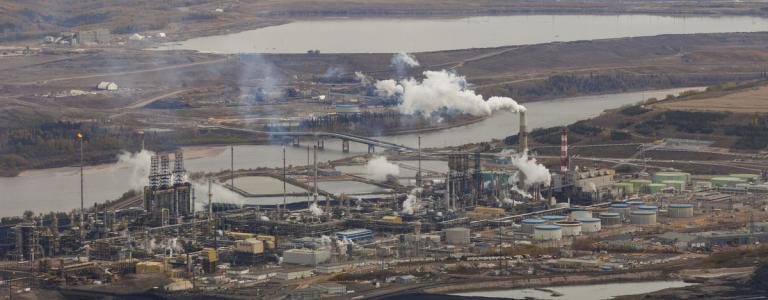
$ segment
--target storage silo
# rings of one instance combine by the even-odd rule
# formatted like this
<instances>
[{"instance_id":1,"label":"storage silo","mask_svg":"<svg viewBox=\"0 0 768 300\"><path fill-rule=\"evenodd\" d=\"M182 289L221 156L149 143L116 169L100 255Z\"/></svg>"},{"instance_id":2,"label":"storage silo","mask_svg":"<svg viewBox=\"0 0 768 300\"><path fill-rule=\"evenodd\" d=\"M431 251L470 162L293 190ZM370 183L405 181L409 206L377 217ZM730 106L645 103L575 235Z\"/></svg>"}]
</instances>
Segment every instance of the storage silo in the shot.
<instances>
[{"instance_id":1,"label":"storage silo","mask_svg":"<svg viewBox=\"0 0 768 300\"><path fill-rule=\"evenodd\" d=\"M682 181L686 185L690 180L690 174L682 172L658 172L652 175L652 183L664 183L664 181Z\"/></svg>"},{"instance_id":2,"label":"storage silo","mask_svg":"<svg viewBox=\"0 0 768 300\"><path fill-rule=\"evenodd\" d=\"M523 219L521 223L522 231L526 233L532 233L534 232L534 228L535 226L544 225L547 221L543 219Z\"/></svg>"},{"instance_id":3,"label":"storage silo","mask_svg":"<svg viewBox=\"0 0 768 300\"><path fill-rule=\"evenodd\" d=\"M582 226L581 222L575 221L561 221L554 224L561 227L562 235L564 237L571 237L580 235L582 230Z\"/></svg>"},{"instance_id":4,"label":"storage silo","mask_svg":"<svg viewBox=\"0 0 768 300\"><path fill-rule=\"evenodd\" d=\"M713 187L732 187L739 183L744 183L747 181L742 179L734 177L715 177L710 179L711 182Z\"/></svg>"},{"instance_id":5,"label":"storage silo","mask_svg":"<svg viewBox=\"0 0 768 300\"><path fill-rule=\"evenodd\" d=\"M635 200L630 200L632 201L628 201L625 203L629 205L631 210L636 210L638 206L641 206L645 204L643 201Z\"/></svg>"},{"instance_id":6,"label":"storage silo","mask_svg":"<svg viewBox=\"0 0 768 300\"><path fill-rule=\"evenodd\" d=\"M694 213L694 208L693 204L670 204L668 208L668 213L670 218L684 218L693 217Z\"/></svg>"},{"instance_id":7,"label":"storage silo","mask_svg":"<svg viewBox=\"0 0 768 300\"><path fill-rule=\"evenodd\" d=\"M629 216L630 209L630 205L625 203L615 203L610 205L609 211L612 212L620 214L622 218L625 218Z\"/></svg>"},{"instance_id":8,"label":"storage silo","mask_svg":"<svg viewBox=\"0 0 768 300\"><path fill-rule=\"evenodd\" d=\"M554 225L540 225L534 227L534 232L533 237L537 240L558 240L562 239L562 231L560 226Z\"/></svg>"},{"instance_id":9,"label":"storage silo","mask_svg":"<svg viewBox=\"0 0 768 300\"><path fill-rule=\"evenodd\" d=\"M614 188L620 191L625 195L635 194L635 189L633 184L630 182L620 182L614 184Z\"/></svg>"},{"instance_id":10,"label":"storage silo","mask_svg":"<svg viewBox=\"0 0 768 300\"><path fill-rule=\"evenodd\" d=\"M636 210L645 211L657 211L658 209L658 207L654 205L641 205L632 211L638 211Z\"/></svg>"},{"instance_id":11,"label":"storage silo","mask_svg":"<svg viewBox=\"0 0 768 300\"><path fill-rule=\"evenodd\" d=\"M648 185L652 183L650 180L644 179L636 179L628 181L633 184L634 188L635 193L647 192L647 189Z\"/></svg>"},{"instance_id":12,"label":"storage silo","mask_svg":"<svg viewBox=\"0 0 768 300\"><path fill-rule=\"evenodd\" d=\"M621 213L615 212L607 212L605 213L600 213L599 217L603 226L616 226L621 225L622 216Z\"/></svg>"},{"instance_id":13,"label":"storage silo","mask_svg":"<svg viewBox=\"0 0 768 300\"><path fill-rule=\"evenodd\" d=\"M667 186L666 184L656 183L652 183L647 186L648 192L648 193L652 194L661 193Z\"/></svg>"},{"instance_id":14,"label":"storage silo","mask_svg":"<svg viewBox=\"0 0 768 300\"><path fill-rule=\"evenodd\" d=\"M570 217L572 220L576 220L580 218L592 218L593 216L591 211L582 209L575 209L570 212Z\"/></svg>"},{"instance_id":15,"label":"storage silo","mask_svg":"<svg viewBox=\"0 0 768 300\"><path fill-rule=\"evenodd\" d=\"M552 224L559 221L563 221L567 218L565 216L551 215L549 216L543 216L542 219L544 219L547 223Z\"/></svg>"},{"instance_id":16,"label":"storage silo","mask_svg":"<svg viewBox=\"0 0 768 300\"><path fill-rule=\"evenodd\" d=\"M646 210L639 210L637 211L632 211L630 215L630 220L631 224L643 226L654 225L656 224L657 215L656 211Z\"/></svg>"},{"instance_id":17,"label":"storage silo","mask_svg":"<svg viewBox=\"0 0 768 300\"><path fill-rule=\"evenodd\" d=\"M599 232L601 229L601 220L597 218L593 218L592 217L588 218L578 218L576 221L580 222L582 226L582 233L592 233Z\"/></svg>"}]
</instances>

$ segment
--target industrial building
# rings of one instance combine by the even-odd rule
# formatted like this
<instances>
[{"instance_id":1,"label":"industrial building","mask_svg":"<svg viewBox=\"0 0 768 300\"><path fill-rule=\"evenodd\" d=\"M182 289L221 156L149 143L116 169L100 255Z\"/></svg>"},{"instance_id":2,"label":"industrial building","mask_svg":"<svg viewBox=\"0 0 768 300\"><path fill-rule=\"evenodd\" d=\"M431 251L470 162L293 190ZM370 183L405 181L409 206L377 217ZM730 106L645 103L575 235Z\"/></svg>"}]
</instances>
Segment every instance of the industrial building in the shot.
<instances>
[{"instance_id":1,"label":"industrial building","mask_svg":"<svg viewBox=\"0 0 768 300\"><path fill-rule=\"evenodd\" d=\"M344 240L354 241L365 240L373 240L373 231L368 229L351 229L349 230L342 231L334 233L337 239Z\"/></svg>"},{"instance_id":2,"label":"industrial building","mask_svg":"<svg viewBox=\"0 0 768 300\"><path fill-rule=\"evenodd\" d=\"M177 224L181 218L191 216L194 212L194 203L193 198L194 192L191 184L185 178L186 172L184 168L183 156L182 152L176 152L174 159L174 168L171 172L169 156L166 154L156 155L151 158L151 163L149 179L149 185L144 188L144 207L150 217L150 222L154 224Z\"/></svg>"},{"instance_id":3,"label":"industrial building","mask_svg":"<svg viewBox=\"0 0 768 300\"><path fill-rule=\"evenodd\" d=\"M283 262L287 264L293 264L311 266L316 266L327 261L331 256L331 252L327 249L318 249L314 250L310 249L291 249L283 252Z\"/></svg>"}]
</instances>

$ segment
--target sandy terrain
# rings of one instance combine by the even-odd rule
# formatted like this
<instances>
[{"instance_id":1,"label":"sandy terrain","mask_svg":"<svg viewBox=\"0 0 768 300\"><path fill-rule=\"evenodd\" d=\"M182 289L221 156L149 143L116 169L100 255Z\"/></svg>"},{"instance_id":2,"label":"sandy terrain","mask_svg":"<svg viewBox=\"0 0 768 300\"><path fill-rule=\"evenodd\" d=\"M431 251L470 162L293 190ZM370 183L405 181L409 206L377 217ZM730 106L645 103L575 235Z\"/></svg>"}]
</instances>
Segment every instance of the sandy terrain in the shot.
<instances>
[{"instance_id":1,"label":"sandy terrain","mask_svg":"<svg viewBox=\"0 0 768 300\"><path fill-rule=\"evenodd\" d=\"M746 91L735 93L714 98L670 102L656 105L656 107L667 109L705 111L724 111L740 113L763 113L768 112L768 87L764 86Z\"/></svg>"}]
</instances>

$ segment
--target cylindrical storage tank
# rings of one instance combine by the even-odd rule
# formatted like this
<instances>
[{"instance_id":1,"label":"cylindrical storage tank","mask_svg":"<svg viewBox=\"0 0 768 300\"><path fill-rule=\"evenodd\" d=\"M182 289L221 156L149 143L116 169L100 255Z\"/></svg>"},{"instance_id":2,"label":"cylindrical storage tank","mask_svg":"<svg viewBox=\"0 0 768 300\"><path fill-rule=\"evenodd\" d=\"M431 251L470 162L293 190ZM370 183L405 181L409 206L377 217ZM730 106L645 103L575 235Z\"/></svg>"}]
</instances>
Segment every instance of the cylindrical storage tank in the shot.
<instances>
[{"instance_id":1,"label":"cylindrical storage tank","mask_svg":"<svg viewBox=\"0 0 768 300\"><path fill-rule=\"evenodd\" d=\"M581 222L575 221L561 221L554 224L561 227L562 235L564 237L571 237L580 235L582 230L582 226Z\"/></svg>"},{"instance_id":2,"label":"cylindrical storage tank","mask_svg":"<svg viewBox=\"0 0 768 300\"><path fill-rule=\"evenodd\" d=\"M563 216L550 215L552 216L543 216L542 219L544 219L547 223L554 224L555 222L562 221L563 221L567 218Z\"/></svg>"},{"instance_id":3,"label":"cylindrical storage tank","mask_svg":"<svg viewBox=\"0 0 768 300\"><path fill-rule=\"evenodd\" d=\"M643 201L635 200L630 200L632 201L628 201L625 203L629 205L631 210L635 210L638 209L636 208L645 204Z\"/></svg>"},{"instance_id":4,"label":"cylindrical storage tank","mask_svg":"<svg viewBox=\"0 0 768 300\"><path fill-rule=\"evenodd\" d=\"M686 185L689 181L690 177L690 173L678 172L658 172L652 175L652 179L653 183L664 183L664 181L682 181Z\"/></svg>"},{"instance_id":5,"label":"cylindrical storage tank","mask_svg":"<svg viewBox=\"0 0 768 300\"><path fill-rule=\"evenodd\" d=\"M533 233L534 231L534 227L536 226L543 225L547 222L543 219L523 219L521 223L522 231L526 233Z\"/></svg>"},{"instance_id":6,"label":"cylindrical storage tank","mask_svg":"<svg viewBox=\"0 0 768 300\"><path fill-rule=\"evenodd\" d=\"M657 215L656 211L644 210L637 211L632 211L630 215L630 220L631 224L639 225L643 226L652 225L656 224Z\"/></svg>"},{"instance_id":7,"label":"cylindrical storage tank","mask_svg":"<svg viewBox=\"0 0 768 300\"><path fill-rule=\"evenodd\" d=\"M621 214L617 212L608 212L604 213L601 213L599 216L603 226L614 226L621 225Z\"/></svg>"},{"instance_id":8,"label":"cylindrical storage tank","mask_svg":"<svg viewBox=\"0 0 768 300\"><path fill-rule=\"evenodd\" d=\"M713 187L723 187L734 186L738 183L744 183L747 181L742 179L734 177L715 177L710 180L712 184Z\"/></svg>"},{"instance_id":9,"label":"cylindrical storage tank","mask_svg":"<svg viewBox=\"0 0 768 300\"><path fill-rule=\"evenodd\" d=\"M534 231L533 235L534 239L539 240L558 240L562 238L562 231L560 226L554 225L540 225L534 227Z\"/></svg>"},{"instance_id":10,"label":"cylindrical storage tank","mask_svg":"<svg viewBox=\"0 0 768 300\"><path fill-rule=\"evenodd\" d=\"M648 192L652 194L661 193L667 186L666 184L656 183L652 183L647 186Z\"/></svg>"},{"instance_id":11,"label":"cylindrical storage tank","mask_svg":"<svg viewBox=\"0 0 768 300\"><path fill-rule=\"evenodd\" d=\"M684 218L693 217L694 213L694 206L691 204L670 204L668 208L668 213L670 218Z\"/></svg>"},{"instance_id":12,"label":"cylindrical storage tank","mask_svg":"<svg viewBox=\"0 0 768 300\"><path fill-rule=\"evenodd\" d=\"M570 216L572 220L576 220L580 218L592 218L592 212L587 210L577 209L579 210L573 210L570 212Z\"/></svg>"},{"instance_id":13,"label":"cylindrical storage tank","mask_svg":"<svg viewBox=\"0 0 768 300\"><path fill-rule=\"evenodd\" d=\"M620 190L626 195L635 193L635 189L633 184L630 182L618 182L620 183L615 183L614 186L617 190Z\"/></svg>"},{"instance_id":14,"label":"cylindrical storage tank","mask_svg":"<svg viewBox=\"0 0 768 300\"><path fill-rule=\"evenodd\" d=\"M621 217L625 217L625 218L629 216L630 209L630 205L625 203L615 203L610 205L609 211L612 212L617 213L621 215Z\"/></svg>"},{"instance_id":15,"label":"cylindrical storage tank","mask_svg":"<svg viewBox=\"0 0 768 300\"><path fill-rule=\"evenodd\" d=\"M755 174L743 174L739 173L741 174L730 174L729 177L733 177L748 181L752 182L757 181L760 177L759 175Z\"/></svg>"},{"instance_id":16,"label":"cylindrical storage tank","mask_svg":"<svg viewBox=\"0 0 768 300\"><path fill-rule=\"evenodd\" d=\"M657 211L658 209L658 207L653 205L640 205L633 211Z\"/></svg>"},{"instance_id":17,"label":"cylindrical storage tank","mask_svg":"<svg viewBox=\"0 0 768 300\"><path fill-rule=\"evenodd\" d=\"M638 193L641 192L647 192L647 186L652 183L650 180L642 179L636 179L628 181L633 184L634 188L634 191Z\"/></svg>"},{"instance_id":18,"label":"cylindrical storage tank","mask_svg":"<svg viewBox=\"0 0 768 300\"><path fill-rule=\"evenodd\" d=\"M599 232L601 229L601 220L597 218L593 218L591 217L589 218L579 218L575 220L579 222L580 222L582 226L582 233L592 233Z\"/></svg>"},{"instance_id":19,"label":"cylindrical storage tank","mask_svg":"<svg viewBox=\"0 0 768 300\"><path fill-rule=\"evenodd\" d=\"M674 188L676 192L681 192L685 190L686 189L686 185L685 182L681 181L673 180L666 180L661 183L667 186L665 187L670 187Z\"/></svg>"}]
</instances>

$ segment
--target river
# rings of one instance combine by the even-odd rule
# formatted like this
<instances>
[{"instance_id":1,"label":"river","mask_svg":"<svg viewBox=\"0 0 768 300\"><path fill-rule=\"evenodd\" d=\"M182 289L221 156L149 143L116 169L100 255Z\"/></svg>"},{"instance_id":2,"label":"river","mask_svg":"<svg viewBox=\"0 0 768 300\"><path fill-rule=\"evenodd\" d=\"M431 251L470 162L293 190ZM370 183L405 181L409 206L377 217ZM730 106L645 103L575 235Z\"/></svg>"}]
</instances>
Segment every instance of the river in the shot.
<instances>
[{"instance_id":1,"label":"river","mask_svg":"<svg viewBox=\"0 0 768 300\"><path fill-rule=\"evenodd\" d=\"M748 16L676 16L641 15L538 15L489 16L460 18L328 18L300 21L230 34L195 38L184 41L162 44L157 50L182 49L216 53L305 53L312 48L324 53L370 53L419 52L492 47L583 40L660 35L729 32L752 32L768 30L768 19Z\"/></svg>"},{"instance_id":2,"label":"river","mask_svg":"<svg viewBox=\"0 0 768 300\"><path fill-rule=\"evenodd\" d=\"M78 168L69 167L27 171L16 177L0 178L0 216L20 215L24 210L43 212L54 210L70 210L80 205ZM662 90L569 98L531 103L527 103L529 128L559 126L598 115L605 110L618 107L652 97L663 97L669 94L675 94L688 89L668 89ZM131 188L140 188L146 181L148 157L135 157L122 160L118 163L85 167L85 204L90 207L94 203L116 198ZM451 146L500 138L518 133L518 115L507 112L498 112L491 117L473 124L436 131L421 133L423 147ZM186 168L189 172L227 170L230 165L229 146L189 147L184 148ZM281 146L271 145L241 145L234 148L236 168L277 167L282 166L282 155ZM342 153L340 141L329 140L325 142L326 150L318 152L318 161L326 161L367 152L366 146L350 143L351 153ZM303 165L307 163L307 148L286 147L286 153L288 165ZM416 147L418 134L379 137L384 140ZM201 185L197 190L198 199L205 199L206 189ZM228 196L221 187L215 194ZM233 196L232 202L240 202L244 200Z\"/></svg>"},{"instance_id":3,"label":"river","mask_svg":"<svg viewBox=\"0 0 768 300\"><path fill-rule=\"evenodd\" d=\"M588 299L599 300L610 299L620 296L641 294L653 292L669 288L677 288L695 285L681 281L652 281L650 282L614 283L606 284L584 285L549 287L545 288L558 293L562 296L552 296L552 293L540 290L532 289L522 289L460 293L455 295L505 298L524 299L532 298L546 300L577 300Z\"/></svg>"}]
</instances>

